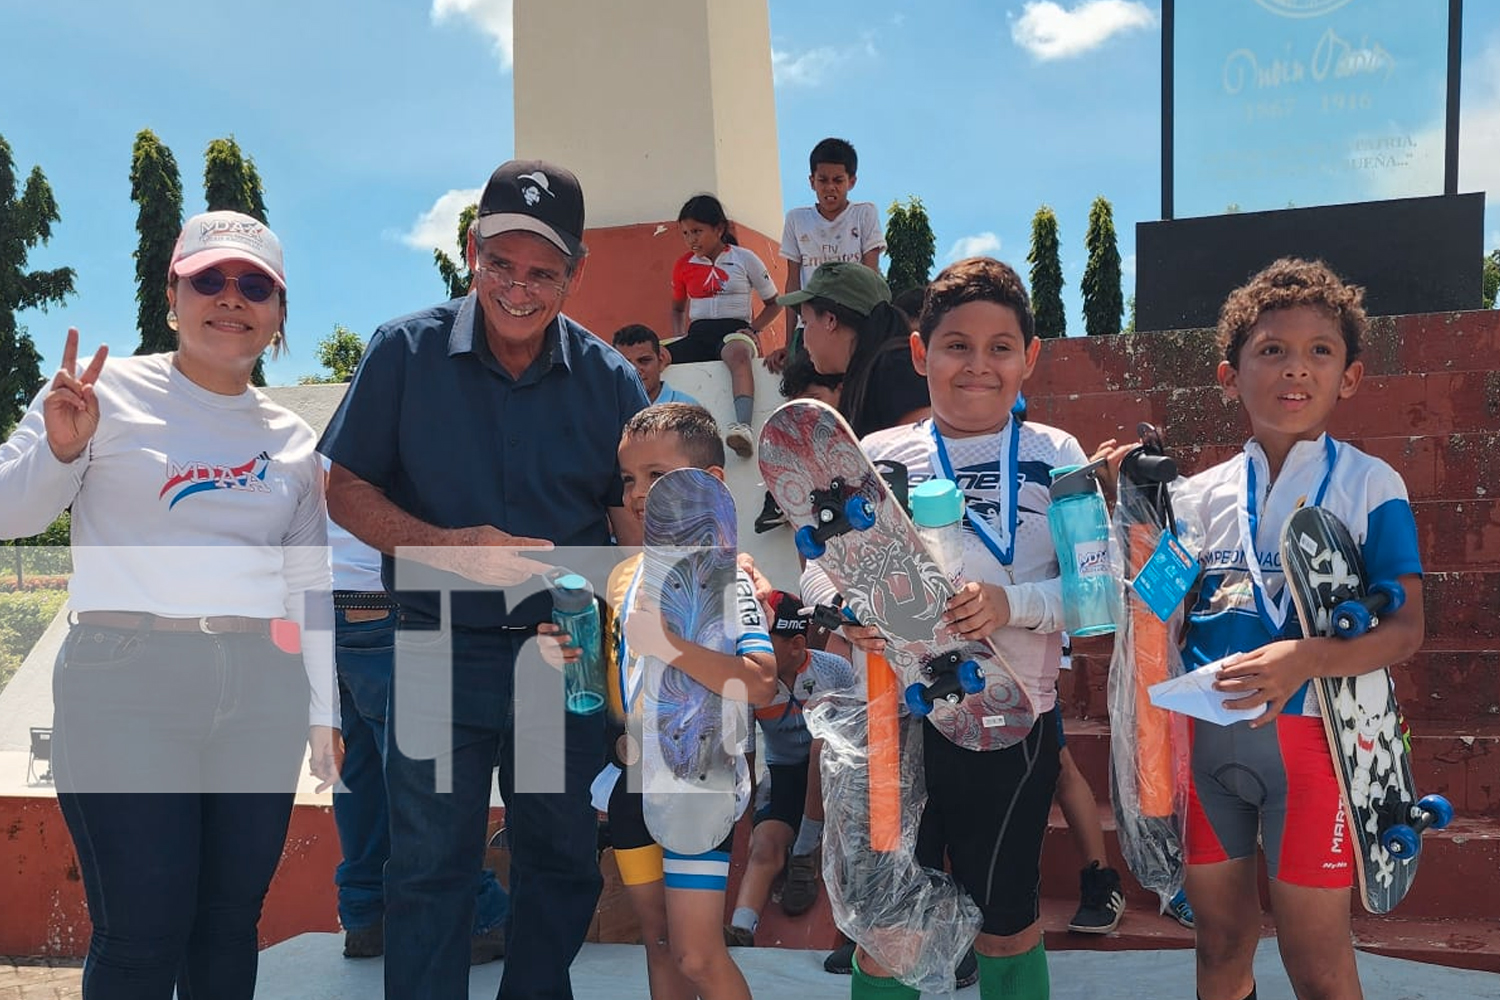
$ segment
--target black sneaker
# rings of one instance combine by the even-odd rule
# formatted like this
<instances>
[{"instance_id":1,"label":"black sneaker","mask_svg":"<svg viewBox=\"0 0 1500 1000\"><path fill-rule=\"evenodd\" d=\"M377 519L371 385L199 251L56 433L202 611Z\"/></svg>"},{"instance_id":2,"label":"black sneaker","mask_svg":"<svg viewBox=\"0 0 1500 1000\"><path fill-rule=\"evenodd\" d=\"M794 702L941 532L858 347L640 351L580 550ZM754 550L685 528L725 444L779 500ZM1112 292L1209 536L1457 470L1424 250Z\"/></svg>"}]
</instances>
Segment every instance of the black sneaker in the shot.
<instances>
[{"instance_id":1,"label":"black sneaker","mask_svg":"<svg viewBox=\"0 0 1500 1000\"><path fill-rule=\"evenodd\" d=\"M763 506L761 511L754 521L754 530L756 534L768 532L788 523L786 516L779 507L772 495L766 490Z\"/></svg>"},{"instance_id":2,"label":"black sneaker","mask_svg":"<svg viewBox=\"0 0 1500 1000\"><path fill-rule=\"evenodd\" d=\"M1080 907L1067 928L1073 933L1108 934L1116 929L1124 912L1125 906L1119 873L1111 867L1102 867L1096 860L1080 874L1081 896Z\"/></svg>"},{"instance_id":3,"label":"black sneaker","mask_svg":"<svg viewBox=\"0 0 1500 1000\"><path fill-rule=\"evenodd\" d=\"M486 964L504 958L506 951L506 924L502 923L486 931L472 935L470 939L470 965Z\"/></svg>"},{"instance_id":4,"label":"black sneaker","mask_svg":"<svg viewBox=\"0 0 1500 1000\"><path fill-rule=\"evenodd\" d=\"M956 988L961 989L973 985L978 981L977 955L971 946L955 968Z\"/></svg>"},{"instance_id":5,"label":"black sneaker","mask_svg":"<svg viewBox=\"0 0 1500 1000\"><path fill-rule=\"evenodd\" d=\"M383 953L383 923L377 922L369 926L346 930L344 942L343 954L344 958L368 958L381 957Z\"/></svg>"},{"instance_id":6,"label":"black sneaker","mask_svg":"<svg viewBox=\"0 0 1500 1000\"><path fill-rule=\"evenodd\" d=\"M825 971L832 974L845 975L852 975L855 943L850 940L829 954L825 960L824 965Z\"/></svg>"}]
</instances>

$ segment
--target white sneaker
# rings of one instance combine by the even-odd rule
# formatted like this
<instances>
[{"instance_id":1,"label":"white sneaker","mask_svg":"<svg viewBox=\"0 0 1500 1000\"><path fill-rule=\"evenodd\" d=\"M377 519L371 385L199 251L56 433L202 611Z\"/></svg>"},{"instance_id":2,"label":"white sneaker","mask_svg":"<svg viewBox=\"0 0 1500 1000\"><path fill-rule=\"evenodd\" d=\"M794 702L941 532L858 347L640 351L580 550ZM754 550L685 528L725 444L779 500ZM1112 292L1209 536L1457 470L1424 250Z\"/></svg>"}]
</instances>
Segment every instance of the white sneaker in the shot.
<instances>
[{"instance_id":1,"label":"white sneaker","mask_svg":"<svg viewBox=\"0 0 1500 1000\"><path fill-rule=\"evenodd\" d=\"M729 425L725 438L726 445L742 458L749 458L753 451L753 438L750 426L742 422L736 422Z\"/></svg>"}]
</instances>

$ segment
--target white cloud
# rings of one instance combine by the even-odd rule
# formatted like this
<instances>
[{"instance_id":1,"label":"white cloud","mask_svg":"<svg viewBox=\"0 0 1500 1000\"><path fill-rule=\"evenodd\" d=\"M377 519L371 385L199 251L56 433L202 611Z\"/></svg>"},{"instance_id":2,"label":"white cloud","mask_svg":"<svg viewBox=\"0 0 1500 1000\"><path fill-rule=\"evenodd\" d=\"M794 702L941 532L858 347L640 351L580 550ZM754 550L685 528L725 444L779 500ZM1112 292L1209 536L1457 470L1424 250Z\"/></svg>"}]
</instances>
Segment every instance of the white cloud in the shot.
<instances>
[{"instance_id":1,"label":"white cloud","mask_svg":"<svg viewBox=\"0 0 1500 1000\"><path fill-rule=\"evenodd\" d=\"M478 201L482 188L451 190L439 197L432 207L418 218L407 232L401 235L401 241L411 247L426 251L440 249L451 257L455 254L458 222L459 216L465 207Z\"/></svg>"},{"instance_id":2,"label":"white cloud","mask_svg":"<svg viewBox=\"0 0 1500 1000\"><path fill-rule=\"evenodd\" d=\"M1114 36L1131 30L1147 28L1156 23L1155 15L1144 3L1127 0L1086 0L1069 10L1052 0L1025 3L1021 14L1010 26L1013 41L1041 61L1071 58L1095 49Z\"/></svg>"},{"instance_id":3,"label":"white cloud","mask_svg":"<svg viewBox=\"0 0 1500 1000\"><path fill-rule=\"evenodd\" d=\"M1134 252L1123 258L1121 263L1122 273L1124 277L1132 279L1136 276L1137 266L1137 256Z\"/></svg>"},{"instance_id":4,"label":"white cloud","mask_svg":"<svg viewBox=\"0 0 1500 1000\"><path fill-rule=\"evenodd\" d=\"M974 256L986 256L997 257L1002 247L1002 241L994 232L987 231L963 237L955 241L945 257L947 263Z\"/></svg>"},{"instance_id":5,"label":"white cloud","mask_svg":"<svg viewBox=\"0 0 1500 1000\"><path fill-rule=\"evenodd\" d=\"M784 86L818 86L830 80L857 58L875 59L879 54L872 36L866 35L859 43L844 47L822 46L799 53L773 49L771 56L774 84Z\"/></svg>"},{"instance_id":6,"label":"white cloud","mask_svg":"<svg viewBox=\"0 0 1500 1000\"><path fill-rule=\"evenodd\" d=\"M514 43L513 20L513 0L432 0L431 16L433 21L440 24L451 19L466 18L470 20L492 38L503 69L509 70L513 65Z\"/></svg>"}]
</instances>

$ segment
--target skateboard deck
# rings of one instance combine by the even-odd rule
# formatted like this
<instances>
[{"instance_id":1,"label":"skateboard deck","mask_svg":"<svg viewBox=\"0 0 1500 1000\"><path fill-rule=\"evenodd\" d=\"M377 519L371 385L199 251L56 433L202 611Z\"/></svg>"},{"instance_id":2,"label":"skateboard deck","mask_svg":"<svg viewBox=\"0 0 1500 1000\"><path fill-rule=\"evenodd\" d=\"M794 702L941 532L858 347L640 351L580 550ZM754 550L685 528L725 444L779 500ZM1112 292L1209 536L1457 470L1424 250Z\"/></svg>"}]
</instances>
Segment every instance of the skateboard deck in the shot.
<instances>
[{"instance_id":1,"label":"skateboard deck","mask_svg":"<svg viewBox=\"0 0 1500 1000\"><path fill-rule=\"evenodd\" d=\"M647 828L660 844L679 854L702 854L727 838L737 817L742 781L748 790L748 770L739 751L747 733L748 709L725 700L681 671L652 656L644 658L642 765L643 810ZM734 632L737 542L735 500L721 481L701 469L681 469L662 476L647 495L640 595L660 608L663 624L670 632L711 650L732 653L736 645Z\"/></svg>"},{"instance_id":2,"label":"skateboard deck","mask_svg":"<svg viewBox=\"0 0 1500 1000\"><path fill-rule=\"evenodd\" d=\"M1354 677L1317 678L1314 684L1339 783L1346 819L1358 846L1359 860L1355 867L1363 905L1372 913L1390 912L1408 892L1416 874L1422 828L1445 825L1452 809L1437 796L1417 800L1407 739L1388 670L1382 669ZM1379 582L1372 588L1366 576L1360 551L1343 522L1322 507L1304 507L1295 512L1282 530L1281 555L1286 580L1305 636L1355 635L1378 624L1378 613L1388 605L1394 610L1405 597L1398 584Z\"/></svg>"},{"instance_id":3,"label":"skateboard deck","mask_svg":"<svg viewBox=\"0 0 1500 1000\"><path fill-rule=\"evenodd\" d=\"M942 611L955 590L952 582L919 540L916 528L837 411L815 400L795 400L780 407L767 419L760 436L759 463L766 486L797 530L799 550L816 558L861 624L877 627L887 640L885 655L909 706L920 712L952 743L968 749L986 751L1017 744L1031 729L1037 717L1026 689L988 641L967 641L951 636L941 621Z\"/></svg>"}]
</instances>

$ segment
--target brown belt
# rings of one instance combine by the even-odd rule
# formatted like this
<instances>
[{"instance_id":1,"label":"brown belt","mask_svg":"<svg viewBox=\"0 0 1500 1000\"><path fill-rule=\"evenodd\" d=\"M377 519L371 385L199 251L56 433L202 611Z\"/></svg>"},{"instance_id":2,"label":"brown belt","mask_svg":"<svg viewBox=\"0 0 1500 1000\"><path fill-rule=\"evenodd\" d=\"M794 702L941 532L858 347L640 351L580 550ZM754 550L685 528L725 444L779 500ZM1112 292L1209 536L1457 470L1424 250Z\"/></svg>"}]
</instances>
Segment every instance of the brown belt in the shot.
<instances>
[{"instance_id":1,"label":"brown belt","mask_svg":"<svg viewBox=\"0 0 1500 1000\"><path fill-rule=\"evenodd\" d=\"M77 624L121 629L212 634L231 633L246 633L269 634L271 620L239 616L210 616L195 618L168 618L147 613L111 611L85 611L76 613Z\"/></svg>"}]
</instances>

